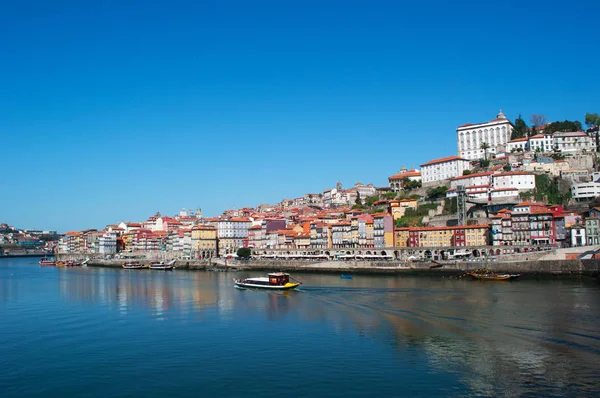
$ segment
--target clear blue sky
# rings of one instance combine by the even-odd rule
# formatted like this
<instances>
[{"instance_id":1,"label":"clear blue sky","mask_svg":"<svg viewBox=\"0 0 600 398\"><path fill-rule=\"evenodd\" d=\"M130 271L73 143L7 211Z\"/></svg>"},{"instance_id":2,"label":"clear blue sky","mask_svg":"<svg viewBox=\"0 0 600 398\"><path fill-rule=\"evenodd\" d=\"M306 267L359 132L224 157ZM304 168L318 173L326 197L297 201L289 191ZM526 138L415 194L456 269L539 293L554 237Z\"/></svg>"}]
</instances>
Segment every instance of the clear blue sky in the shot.
<instances>
[{"instance_id":1,"label":"clear blue sky","mask_svg":"<svg viewBox=\"0 0 600 398\"><path fill-rule=\"evenodd\" d=\"M175 214L183 207L202 207L206 215L217 215L227 208L269 203L334 186L338 179L347 187L358 181L386 186L388 177L403 166L412 167L434 158L456 154L455 127L463 123L492 120L501 107L512 121L520 112L527 121L532 113L544 113L549 120L583 119L586 112L600 112L600 54L600 1L507 1L503 2L381 1L176 1L29 1L4 2L0 16L0 127L3 171L0 180L0 219L21 228L70 229L98 228L123 220L141 220L159 210L164 214Z\"/></svg>"}]
</instances>

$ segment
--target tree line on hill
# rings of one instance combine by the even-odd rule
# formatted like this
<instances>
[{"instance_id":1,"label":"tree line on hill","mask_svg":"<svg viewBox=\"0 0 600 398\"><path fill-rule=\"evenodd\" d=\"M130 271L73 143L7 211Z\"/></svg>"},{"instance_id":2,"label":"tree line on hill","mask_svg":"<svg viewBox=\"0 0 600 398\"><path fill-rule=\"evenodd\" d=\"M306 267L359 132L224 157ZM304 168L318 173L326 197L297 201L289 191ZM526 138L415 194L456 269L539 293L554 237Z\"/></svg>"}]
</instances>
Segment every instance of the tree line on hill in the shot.
<instances>
[{"instance_id":1,"label":"tree line on hill","mask_svg":"<svg viewBox=\"0 0 600 398\"><path fill-rule=\"evenodd\" d=\"M540 133L551 134L555 132L570 132L583 130L583 127L580 121L573 121L567 120L561 121L557 121L549 123L544 115L540 114L533 114L530 119L531 126L528 126L527 124L520 114L514 121L514 129L511 136L511 140L519 138L525 138ZM600 125L600 115L597 113L586 113L585 118L585 125L589 128Z\"/></svg>"}]
</instances>

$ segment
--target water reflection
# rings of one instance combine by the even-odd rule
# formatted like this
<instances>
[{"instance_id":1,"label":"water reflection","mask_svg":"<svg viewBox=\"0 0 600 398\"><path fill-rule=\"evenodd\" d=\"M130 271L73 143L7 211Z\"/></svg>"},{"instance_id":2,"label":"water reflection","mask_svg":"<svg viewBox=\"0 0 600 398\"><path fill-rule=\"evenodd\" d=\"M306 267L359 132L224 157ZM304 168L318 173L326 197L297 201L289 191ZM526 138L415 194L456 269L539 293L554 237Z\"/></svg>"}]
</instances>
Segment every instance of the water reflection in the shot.
<instances>
[{"instance_id":1,"label":"water reflection","mask_svg":"<svg viewBox=\"0 0 600 398\"><path fill-rule=\"evenodd\" d=\"M476 395L553 395L562 394L585 395L594 391L600 383L600 289L598 285L577 281L519 281L515 283L495 283L445 279L389 277L357 277L350 281L327 275L303 275L304 284L299 291L273 292L235 289L228 273L178 271L166 273L101 269L58 270L61 297L66 300L84 301L113 308L125 317L144 309L157 320L200 315L209 312L218 316L216 320L227 323L243 332L244 324L261 321L289 323L308 328L312 325L324 325L335 334L353 333L379 342L396 351L399 359L422 351L431 367L443 371L450 371Z\"/></svg>"}]
</instances>

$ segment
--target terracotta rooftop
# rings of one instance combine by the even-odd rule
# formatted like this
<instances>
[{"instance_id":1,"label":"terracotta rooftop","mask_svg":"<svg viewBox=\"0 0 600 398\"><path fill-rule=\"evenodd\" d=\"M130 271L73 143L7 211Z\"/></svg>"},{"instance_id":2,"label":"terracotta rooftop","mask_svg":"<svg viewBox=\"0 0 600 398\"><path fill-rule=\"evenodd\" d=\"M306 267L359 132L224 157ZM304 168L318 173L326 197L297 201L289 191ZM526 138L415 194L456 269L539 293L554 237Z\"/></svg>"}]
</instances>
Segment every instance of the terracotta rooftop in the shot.
<instances>
[{"instance_id":1,"label":"terracotta rooftop","mask_svg":"<svg viewBox=\"0 0 600 398\"><path fill-rule=\"evenodd\" d=\"M462 158L458 156L451 156L443 158L435 159L421 165L422 166L424 166L436 164L440 163L453 161L457 160L461 160L468 161L467 159Z\"/></svg>"}]
</instances>

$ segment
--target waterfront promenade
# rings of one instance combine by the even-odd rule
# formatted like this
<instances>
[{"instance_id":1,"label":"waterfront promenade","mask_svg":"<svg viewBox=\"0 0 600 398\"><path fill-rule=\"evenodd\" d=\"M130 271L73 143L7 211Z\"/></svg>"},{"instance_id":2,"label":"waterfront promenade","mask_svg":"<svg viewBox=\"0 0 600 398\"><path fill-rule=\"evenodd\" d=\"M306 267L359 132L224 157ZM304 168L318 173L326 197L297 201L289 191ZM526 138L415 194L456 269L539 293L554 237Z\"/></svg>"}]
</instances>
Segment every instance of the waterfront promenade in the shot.
<instances>
[{"instance_id":1,"label":"waterfront promenade","mask_svg":"<svg viewBox=\"0 0 600 398\"><path fill-rule=\"evenodd\" d=\"M209 261L203 260L179 260L174 264L178 269L234 271L243 270L268 271L306 272L316 272L339 273L344 272L382 274L407 274L456 275L466 271L484 268L494 272L521 273L528 275L543 275L566 276L580 275L596 277L600 277L600 260L579 260L553 259L547 260L518 258L512 261L507 260L499 261L457 261L435 262L424 261L414 262L384 261L320 261L298 260L242 260L214 258ZM107 260L99 259L92 259L88 262L89 266L120 268L124 262L132 260L116 259ZM59 259L73 259L75 255L57 255ZM148 260L139 259L143 262Z\"/></svg>"}]
</instances>

